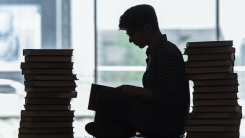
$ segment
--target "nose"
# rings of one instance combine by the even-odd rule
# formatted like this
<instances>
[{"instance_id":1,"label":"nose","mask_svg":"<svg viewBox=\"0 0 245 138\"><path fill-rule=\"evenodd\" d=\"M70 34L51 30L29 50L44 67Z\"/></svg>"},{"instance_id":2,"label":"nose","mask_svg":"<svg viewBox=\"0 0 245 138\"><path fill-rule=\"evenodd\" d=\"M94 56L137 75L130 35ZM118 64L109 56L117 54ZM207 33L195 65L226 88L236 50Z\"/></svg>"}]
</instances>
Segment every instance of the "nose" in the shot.
<instances>
[{"instance_id":1,"label":"nose","mask_svg":"<svg viewBox=\"0 0 245 138\"><path fill-rule=\"evenodd\" d=\"M129 37L129 42L132 43L134 41L130 38Z\"/></svg>"}]
</instances>

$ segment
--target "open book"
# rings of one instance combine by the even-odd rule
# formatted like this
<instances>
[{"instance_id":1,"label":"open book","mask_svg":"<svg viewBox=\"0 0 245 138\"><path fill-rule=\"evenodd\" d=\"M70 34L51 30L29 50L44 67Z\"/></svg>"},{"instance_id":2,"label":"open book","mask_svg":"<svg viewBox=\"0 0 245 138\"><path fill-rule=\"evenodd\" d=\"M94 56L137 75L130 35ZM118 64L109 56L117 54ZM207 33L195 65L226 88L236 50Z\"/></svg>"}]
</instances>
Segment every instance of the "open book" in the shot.
<instances>
[{"instance_id":1,"label":"open book","mask_svg":"<svg viewBox=\"0 0 245 138\"><path fill-rule=\"evenodd\" d=\"M91 86L90 95L88 106L88 110L98 111L97 110L98 108L96 104L96 97L99 91L100 91L104 88L112 88L114 87L110 87L96 84L92 84Z\"/></svg>"}]
</instances>

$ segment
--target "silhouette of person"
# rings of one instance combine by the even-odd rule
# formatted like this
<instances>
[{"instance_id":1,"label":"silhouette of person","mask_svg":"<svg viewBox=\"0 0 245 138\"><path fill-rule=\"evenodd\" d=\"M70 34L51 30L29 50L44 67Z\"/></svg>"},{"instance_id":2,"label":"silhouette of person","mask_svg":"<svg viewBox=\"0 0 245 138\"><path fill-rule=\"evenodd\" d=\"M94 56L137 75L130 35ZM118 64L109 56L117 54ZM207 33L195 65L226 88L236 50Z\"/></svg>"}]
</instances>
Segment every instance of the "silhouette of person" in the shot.
<instances>
[{"instance_id":1,"label":"silhouette of person","mask_svg":"<svg viewBox=\"0 0 245 138\"><path fill-rule=\"evenodd\" d=\"M146 51L147 59L146 58L147 67L143 77L143 88L130 85L122 85L115 88L105 88L99 92L96 98L99 111L96 111L95 120L89 123L85 126L86 131L90 134L97 137L130 137L135 136L136 132L148 137L159 137L174 138L179 137L184 134L184 128L189 110L190 103L189 82L182 79L185 72L184 60L183 59L182 54L176 45L168 41L166 35L161 33L159 29L157 18L154 8L149 5L144 4L142 5L137 5L126 10L119 20L119 30L124 30L129 38L129 42L133 43L141 49L148 45L148 47Z\"/></svg>"}]
</instances>

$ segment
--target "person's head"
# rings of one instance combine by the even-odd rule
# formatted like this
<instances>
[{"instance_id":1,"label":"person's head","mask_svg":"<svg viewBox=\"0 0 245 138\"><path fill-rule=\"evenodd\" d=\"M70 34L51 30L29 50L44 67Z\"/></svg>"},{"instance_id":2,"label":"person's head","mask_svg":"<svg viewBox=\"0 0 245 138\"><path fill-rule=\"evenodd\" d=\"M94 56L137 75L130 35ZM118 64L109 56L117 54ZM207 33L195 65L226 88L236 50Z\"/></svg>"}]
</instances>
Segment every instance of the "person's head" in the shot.
<instances>
[{"instance_id":1,"label":"person's head","mask_svg":"<svg viewBox=\"0 0 245 138\"><path fill-rule=\"evenodd\" d=\"M149 40L151 34L155 31L159 31L159 28L157 18L155 11L153 7L149 5L144 4L142 5L137 5L132 7L125 11L123 15L120 17L119 24L119 30L126 30L126 32L129 36L129 42L132 42L137 45L141 48L145 47Z\"/></svg>"}]
</instances>

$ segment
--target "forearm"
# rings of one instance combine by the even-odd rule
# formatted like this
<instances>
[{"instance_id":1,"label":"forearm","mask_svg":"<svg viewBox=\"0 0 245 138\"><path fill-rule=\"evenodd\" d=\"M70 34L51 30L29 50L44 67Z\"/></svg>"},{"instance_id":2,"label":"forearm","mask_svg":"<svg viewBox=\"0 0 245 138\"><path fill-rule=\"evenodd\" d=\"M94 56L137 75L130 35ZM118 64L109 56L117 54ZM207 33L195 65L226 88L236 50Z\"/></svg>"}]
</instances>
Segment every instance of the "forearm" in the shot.
<instances>
[{"instance_id":1,"label":"forearm","mask_svg":"<svg viewBox=\"0 0 245 138\"><path fill-rule=\"evenodd\" d=\"M153 95L153 93L151 89L144 88L140 88L138 94L138 96L141 96L148 99L153 100L154 100Z\"/></svg>"}]
</instances>

